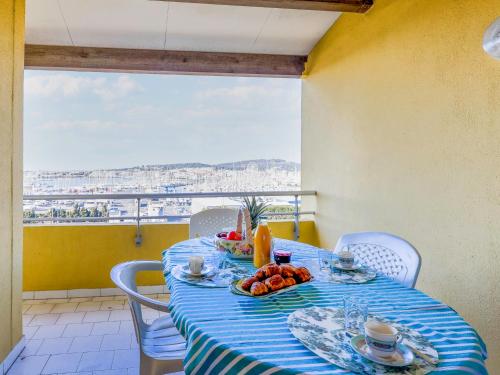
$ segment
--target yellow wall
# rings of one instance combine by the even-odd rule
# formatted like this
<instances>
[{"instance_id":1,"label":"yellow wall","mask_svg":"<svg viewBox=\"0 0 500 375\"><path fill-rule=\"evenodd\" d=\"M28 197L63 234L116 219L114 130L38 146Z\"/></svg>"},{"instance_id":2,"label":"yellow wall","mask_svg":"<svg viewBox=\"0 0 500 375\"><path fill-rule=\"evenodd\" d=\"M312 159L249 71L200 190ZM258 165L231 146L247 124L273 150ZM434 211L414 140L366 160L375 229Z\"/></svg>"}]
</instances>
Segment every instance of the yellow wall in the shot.
<instances>
[{"instance_id":1,"label":"yellow wall","mask_svg":"<svg viewBox=\"0 0 500 375\"><path fill-rule=\"evenodd\" d=\"M161 260L161 251L188 237L188 224L148 224L141 227L143 242L139 248L134 245L135 225L96 225L63 225L41 226L24 226L24 291L77 289L114 287L109 277L109 272L114 265L123 261L143 259ZM293 238L293 222L271 222L270 226L274 236L289 239ZM301 225L301 240L313 244L317 243L314 222L303 221ZM150 273L143 276L138 282L143 285L159 285L165 282L160 273Z\"/></svg>"},{"instance_id":2,"label":"yellow wall","mask_svg":"<svg viewBox=\"0 0 500 375\"><path fill-rule=\"evenodd\" d=\"M22 334L21 314L22 222L22 97L24 58L24 0L1 0L0 5L0 214L0 363L19 340Z\"/></svg>"},{"instance_id":3,"label":"yellow wall","mask_svg":"<svg viewBox=\"0 0 500 375\"><path fill-rule=\"evenodd\" d=\"M500 13L500 0L377 0L374 8L365 15L344 14L311 52L303 85L302 133L302 188L318 190L316 219L321 245L333 247L339 235L345 232L372 230L393 232L411 241L423 255L423 265L417 287L456 308L486 339L490 353L489 365L493 372L500 373L500 197L500 62L489 57L481 50L484 30Z\"/></svg>"}]
</instances>

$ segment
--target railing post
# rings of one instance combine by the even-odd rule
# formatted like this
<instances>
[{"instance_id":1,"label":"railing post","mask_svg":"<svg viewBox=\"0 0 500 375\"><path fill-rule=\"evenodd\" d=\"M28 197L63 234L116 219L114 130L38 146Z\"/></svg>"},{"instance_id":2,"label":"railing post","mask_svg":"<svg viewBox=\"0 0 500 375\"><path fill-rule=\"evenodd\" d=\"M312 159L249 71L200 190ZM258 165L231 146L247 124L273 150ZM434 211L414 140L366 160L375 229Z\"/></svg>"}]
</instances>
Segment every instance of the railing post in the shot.
<instances>
[{"instance_id":1,"label":"railing post","mask_svg":"<svg viewBox=\"0 0 500 375\"><path fill-rule=\"evenodd\" d=\"M298 195L295 195L294 198L295 198L294 203L294 238L296 241L300 238L299 219L299 206Z\"/></svg>"},{"instance_id":2,"label":"railing post","mask_svg":"<svg viewBox=\"0 0 500 375\"><path fill-rule=\"evenodd\" d=\"M142 243L142 237L140 229L140 222L141 218L140 209L141 204L140 206L141 199L139 198L137 198L137 207L136 226L136 232L135 243L136 247L140 247Z\"/></svg>"}]
</instances>

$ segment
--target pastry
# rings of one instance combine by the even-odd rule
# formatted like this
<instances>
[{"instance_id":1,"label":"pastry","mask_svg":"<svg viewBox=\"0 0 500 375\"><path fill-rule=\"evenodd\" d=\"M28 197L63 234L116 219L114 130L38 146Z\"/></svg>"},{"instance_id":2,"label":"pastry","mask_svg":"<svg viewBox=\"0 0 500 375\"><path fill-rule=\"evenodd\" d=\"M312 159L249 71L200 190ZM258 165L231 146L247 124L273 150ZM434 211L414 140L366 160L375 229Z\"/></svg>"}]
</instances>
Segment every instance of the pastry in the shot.
<instances>
[{"instance_id":1,"label":"pastry","mask_svg":"<svg viewBox=\"0 0 500 375\"><path fill-rule=\"evenodd\" d=\"M296 267L293 266L289 264L284 264L280 266L281 275L285 278L287 278L294 277L296 272Z\"/></svg>"},{"instance_id":2,"label":"pastry","mask_svg":"<svg viewBox=\"0 0 500 375\"><path fill-rule=\"evenodd\" d=\"M264 269L266 277L268 278L274 275L279 275L280 273L280 266L276 265L278 264L271 263L269 264L268 264L261 268L263 268Z\"/></svg>"},{"instance_id":3,"label":"pastry","mask_svg":"<svg viewBox=\"0 0 500 375\"><path fill-rule=\"evenodd\" d=\"M266 276L264 268L266 266L259 268L256 272L254 276L260 280L261 281L265 280L266 278Z\"/></svg>"},{"instance_id":4,"label":"pastry","mask_svg":"<svg viewBox=\"0 0 500 375\"><path fill-rule=\"evenodd\" d=\"M278 274L276 274L272 276L265 280L265 284L268 288L271 291L275 291L281 289L285 286L285 282L282 276Z\"/></svg>"},{"instance_id":5,"label":"pastry","mask_svg":"<svg viewBox=\"0 0 500 375\"><path fill-rule=\"evenodd\" d=\"M284 279L285 285L285 287L289 287L290 286L295 285L297 284L296 280L292 277L288 277Z\"/></svg>"},{"instance_id":6,"label":"pastry","mask_svg":"<svg viewBox=\"0 0 500 375\"><path fill-rule=\"evenodd\" d=\"M242 289L249 291L253 283L258 282L259 280L257 277L253 276L244 280L243 281L241 285Z\"/></svg>"},{"instance_id":7,"label":"pastry","mask_svg":"<svg viewBox=\"0 0 500 375\"><path fill-rule=\"evenodd\" d=\"M305 282L310 280L311 279L311 275L307 268L303 267L300 267L296 269L295 278L299 283Z\"/></svg>"},{"instance_id":8,"label":"pastry","mask_svg":"<svg viewBox=\"0 0 500 375\"><path fill-rule=\"evenodd\" d=\"M268 289L266 285L262 282L256 281L258 282L254 282L251 286L250 291L252 295L257 296L263 295L268 293Z\"/></svg>"}]
</instances>

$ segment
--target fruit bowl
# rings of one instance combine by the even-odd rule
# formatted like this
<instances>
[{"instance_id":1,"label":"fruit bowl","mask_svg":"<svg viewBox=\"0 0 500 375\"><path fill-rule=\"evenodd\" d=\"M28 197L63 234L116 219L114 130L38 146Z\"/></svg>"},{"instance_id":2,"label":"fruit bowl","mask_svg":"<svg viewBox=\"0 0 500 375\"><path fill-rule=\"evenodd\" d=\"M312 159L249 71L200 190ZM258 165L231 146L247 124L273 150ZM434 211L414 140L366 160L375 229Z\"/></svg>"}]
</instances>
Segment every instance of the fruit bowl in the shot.
<instances>
[{"instance_id":1,"label":"fruit bowl","mask_svg":"<svg viewBox=\"0 0 500 375\"><path fill-rule=\"evenodd\" d=\"M243 259L249 259L253 258L254 249L252 245L247 242L245 238L243 238L240 240L231 240L221 236L220 237L221 233L218 233L215 237L214 243L217 250L226 253L228 257L232 258Z\"/></svg>"}]
</instances>

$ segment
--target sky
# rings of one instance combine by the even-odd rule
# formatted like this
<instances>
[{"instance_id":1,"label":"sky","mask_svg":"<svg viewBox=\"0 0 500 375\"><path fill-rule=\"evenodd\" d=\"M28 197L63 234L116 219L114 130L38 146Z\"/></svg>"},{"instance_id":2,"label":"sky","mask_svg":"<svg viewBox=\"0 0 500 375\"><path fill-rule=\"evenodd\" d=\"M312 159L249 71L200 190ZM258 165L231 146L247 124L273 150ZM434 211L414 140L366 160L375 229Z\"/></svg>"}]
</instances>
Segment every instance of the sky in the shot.
<instances>
[{"instance_id":1,"label":"sky","mask_svg":"<svg viewBox=\"0 0 500 375\"><path fill-rule=\"evenodd\" d=\"M72 170L117 168L141 165L192 162L214 163L265 158L277 158L300 162L301 83L298 79L215 77L79 72L34 71L26 70L25 75L24 129L24 170Z\"/></svg>"}]
</instances>

